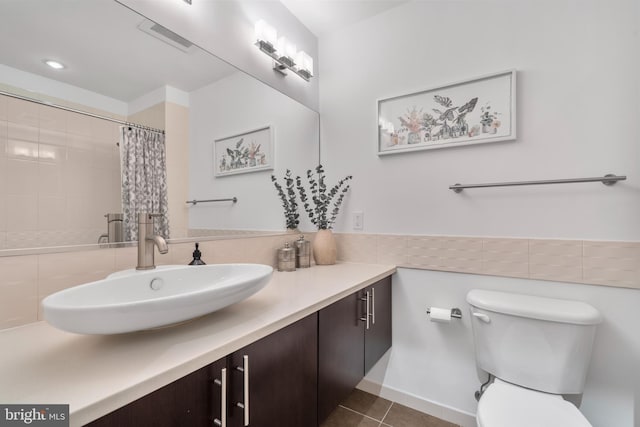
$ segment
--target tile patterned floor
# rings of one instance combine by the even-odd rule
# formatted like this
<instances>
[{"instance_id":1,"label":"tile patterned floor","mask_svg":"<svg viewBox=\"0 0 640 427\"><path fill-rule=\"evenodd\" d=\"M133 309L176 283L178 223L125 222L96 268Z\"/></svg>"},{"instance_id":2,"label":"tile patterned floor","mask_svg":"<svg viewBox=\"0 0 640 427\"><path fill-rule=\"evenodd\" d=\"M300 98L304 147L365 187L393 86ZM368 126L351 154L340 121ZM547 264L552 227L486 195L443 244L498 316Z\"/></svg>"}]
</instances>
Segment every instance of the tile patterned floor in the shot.
<instances>
[{"instance_id":1,"label":"tile patterned floor","mask_svg":"<svg viewBox=\"0 0 640 427\"><path fill-rule=\"evenodd\" d=\"M396 403L356 389L328 418L320 427L458 427L451 423Z\"/></svg>"}]
</instances>

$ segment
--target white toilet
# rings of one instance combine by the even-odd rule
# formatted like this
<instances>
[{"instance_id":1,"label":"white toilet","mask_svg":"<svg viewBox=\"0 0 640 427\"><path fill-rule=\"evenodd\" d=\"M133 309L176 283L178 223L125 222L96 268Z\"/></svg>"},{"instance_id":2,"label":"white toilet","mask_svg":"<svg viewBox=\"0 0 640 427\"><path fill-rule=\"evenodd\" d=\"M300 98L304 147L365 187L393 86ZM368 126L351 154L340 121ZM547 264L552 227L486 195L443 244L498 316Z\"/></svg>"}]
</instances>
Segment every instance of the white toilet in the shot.
<instances>
[{"instance_id":1,"label":"white toilet","mask_svg":"<svg viewBox=\"0 0 640 427\"><path fill-rule=\"evenodd\" d=\"M470 306L477 367L496 378L486 389L479 400L476 420L478 427L590 427L591 425L574 404L563 399L562 395L577 395L583 393L596 327L601 321L601 316L597 309L583 302L483 290L472 290L466 296Z\"/></svg>"}]
</instances>

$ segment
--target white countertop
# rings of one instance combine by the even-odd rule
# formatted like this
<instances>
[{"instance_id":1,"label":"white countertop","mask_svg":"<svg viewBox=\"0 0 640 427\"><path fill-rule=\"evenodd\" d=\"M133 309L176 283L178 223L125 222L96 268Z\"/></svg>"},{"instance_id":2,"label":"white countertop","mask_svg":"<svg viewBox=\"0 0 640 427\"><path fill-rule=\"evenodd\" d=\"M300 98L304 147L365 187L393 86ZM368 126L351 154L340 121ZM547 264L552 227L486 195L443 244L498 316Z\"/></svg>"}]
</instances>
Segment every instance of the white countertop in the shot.
<instances>
[{"instance_id":1,"label":"white countertop","mask_svg":"<svg viewBox=\"0 0 640 427\"><path fill-rule=\"evenodd\" d=\"M316 266L291 272L275 272L271 281L264 289L244 301L190 322L158 330L119 335L103 336L78 335L58 330L44 322L38 322L0 332L0 404L70 404L70 426L81 426L137 399L239 349L395 272L395 266L367 264L340 263L332 266Z\"/></svg>"}]
</instances>

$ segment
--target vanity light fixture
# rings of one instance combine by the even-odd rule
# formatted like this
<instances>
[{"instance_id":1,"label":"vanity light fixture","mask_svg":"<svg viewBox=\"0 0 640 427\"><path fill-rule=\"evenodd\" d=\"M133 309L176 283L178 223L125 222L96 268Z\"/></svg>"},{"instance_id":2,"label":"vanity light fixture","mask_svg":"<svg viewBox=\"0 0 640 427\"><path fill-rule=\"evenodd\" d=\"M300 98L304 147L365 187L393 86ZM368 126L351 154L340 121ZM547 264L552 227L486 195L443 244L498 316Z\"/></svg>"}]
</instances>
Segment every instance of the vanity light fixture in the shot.
<instances>
[{"instance_id":1,"label":"vanity light fixture","mask_svg":"<svg viewBox=\"0 0 640 427\"><path fill-rule=\"evenodd\" d=\"M255 45L264 53L271 57L274 61L274 69L284 75L290 70L308 82L313 75L313 60L310 55L303 51L298 51L296 45L285 36L278 38L276 29L263 20L258 20L255 25L255 36L256 40Z\"/></svg>"},{"instance_id":2,"label":"vanity light fixture","mask_svg":"<svg viewBox=\"0 0 640 427\"><path fill-rule=\"evenodd\" d=\"M54 69L58 70L66 68L65 65L57 61L53 60L43 60L44 63L50 67Z\"/></svg>"}]
</instances>

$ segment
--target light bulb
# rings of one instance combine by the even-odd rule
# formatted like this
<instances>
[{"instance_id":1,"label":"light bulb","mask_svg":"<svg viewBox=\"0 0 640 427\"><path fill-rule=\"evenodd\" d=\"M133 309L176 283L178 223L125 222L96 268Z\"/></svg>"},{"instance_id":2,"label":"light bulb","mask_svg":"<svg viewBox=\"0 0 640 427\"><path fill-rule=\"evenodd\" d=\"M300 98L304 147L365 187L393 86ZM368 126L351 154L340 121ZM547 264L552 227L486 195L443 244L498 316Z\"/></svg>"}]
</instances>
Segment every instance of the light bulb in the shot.
<instances>
[{"instance_id":1,"label":"light bulb","mask_svg":"<svg viewBox=\"0 0 640 427\"><path fill-rule=\"evenodd\" d=\"M61 63L57 61L51 60L44 60L44 63L50 67L57 70L66 68L65 67L64 64Z\"/></svg>"},{"instance_id":2,"label":"light bulb","mask_svg":"<svg viewBox=\"0 0 640 427\"><path fill-rule=\"evenodd\" d=\"M286 38L287 37L281 36L278 41L277 50L279 55L290 58L291 60L295 60L297 52L296 45Z\"/></svg>"},{"instance_id":3,"label":"light bulb","mask_svg":"<svg viewBox=\"0 0 640 427\"><path fill-rule=\"evenodd\" d=\"M297 57L296 62L298 66L298 69L306 71L310 75L308 76L313 76L313 58L303 51L297 52Z\"/></svg>"},{"instance_id":4,"label":"light bulb","mask_svg":"<svg viewBox=\"0 0 640 427\"><path fill-rule=\"evenodd\" d=\"M277 32L275 28L271 26L264 20L260 20L256 22L254 27L255 37L258 42L264 42L268 43L275 48L277 40Z\"/></svg>"}]
</instances>

